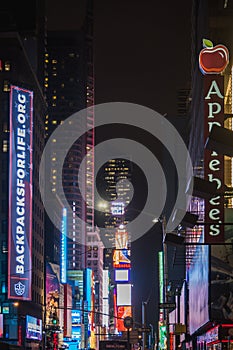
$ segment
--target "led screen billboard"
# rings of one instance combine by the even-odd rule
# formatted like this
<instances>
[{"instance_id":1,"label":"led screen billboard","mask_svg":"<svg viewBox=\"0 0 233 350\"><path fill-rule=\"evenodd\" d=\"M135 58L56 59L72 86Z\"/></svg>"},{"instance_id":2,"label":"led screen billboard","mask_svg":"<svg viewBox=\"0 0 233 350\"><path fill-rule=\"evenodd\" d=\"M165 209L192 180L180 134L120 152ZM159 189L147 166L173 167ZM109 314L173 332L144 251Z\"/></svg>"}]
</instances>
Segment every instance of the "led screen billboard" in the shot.
<instances>
[{"instance_id":1,"label":"led screen billboard","mask_svg":"<svg viewBox=\"0 0 233 350\"><path fill-rule=\"evenodd\" d=\"M71 317L72 325L81 325L82 321L82 311L80 310L72 310Z\"/></svg>"},{"instance_id":2,"label":"led screen billboard","mask_svg":"<svg viewBox=\"0 0 233 350\"><path fill-rule=\"evenodd\" d=\"M103 270L103 275L102 290L103 298L108 298L109 294L109 271L107 270Z\"/></svg>"},{"instance_id":3,"label":"led screen billboard","mask_svg":"<svg viewBox=\"0 0 233 350\"><path fill-rule=\"evenodd\" d=\"M118 331L127 331L127 330L124 326L124 318L128 316L132 317L132 307L130 306L118 306L117 309L117 327Z\"/></svg>"},{"instance_id":4,"label":"led screen billboard","mask_svg":"<svg viewBox=\"0 0 233 350\"><path fill-rule=\"evenodd\" d=\"M9 249L8 254L8 298L24 300L31 300L32 254L31 250L32 238L32 174L33 154L32 150L33 144L33 92L16 86L11 86L10 93L10 134L9 157L9 208L8 245Z\"/></svg>"},{"instance_id":5,"label":"led screen billboard","mask_svg":"<svg viewBox=\"0 0 233 350\"><path fill-rule=\"evenodd\" d=\"M80 325L79 326L77 325L72 325L72 339L76 339L78 342L79 343L81 342L82 336L82 329Z\"/></svg>"},{"instance_id":6,"label":"led screen billboard","mask_svg":"<svg viewBox=\"0 0 233 350\"><path fill-rule=\"evenodd\" d=\"M61 283L66 283L67 281L67 212L66 208L63 208L62 215L62 221L61 240Z\"/></svg>"},{"instance_id":7,"label":"led screen billboard","mask_svg":"<svg viewBox=\"0 0 233 350\"><path fill-rule=\"evenodd\" d=\"M123 202L113 202L111 206L111 214L114 216L120 216L124 215L125 211L125 206Z\"/></svg>"},{"instance_id":8,"label":"led screen billboard","mask_svg":"<svg viewBox=\"0 0 233 350\"><path fill-rule=\"evenodd\" d=\"M189 293L189 320L190 334L192 334L198 329L209 321L209 311L208 307L209 295L209 291L208 287L209 283L209 247L206 245L200 245L196 246L196 250L193 262L190 266L188 273Z\"/></svg>"},{"instance_id":9,"label":"led screen billboard","mask_svg":"<svg viewBox=\"0 0 233 350\"><path fill-rule=\"evenodd\" d=\"M130 306L131 304L131 284L117 284L117 306Z\"/></svg>"},{"instance_id":10,"label":"led screen billboard","mask_svg":"<svg viewBox=\"0 0 233 350\"><path fill-rule=\"evenodd\" d=\"M42 339L42 320L28 315L26 315L26 338L28 339L32 339L41 341Z\"/></svg>"},{"instance_id":11,"label":"led screen billboard","mask_svg":"<svg viewBox=\"0 0 233 350\"><path fill-rule=\"evenodd\" d=\"M224 227L225 231L226 245L215 245L211 246L211 273L210 296L210 307L211 321L219 321L227 323L233 323L233 256L232 235L232 225L227 225ZM233 212L232 208L225 208L225 218L227 223L233 222Z\"/></svg>"},{"instance_id":12,"label":"led screen billboard","mask_svg":"<svg viewBox=\"0 0 233 350\"><path fill-rule=\"evenodd\" d=\"M0 338L3 338L3 314L0 314Z\"/></svg>"},{"instance_id":13,"label":"led screen billboard","mask_svg":"<svg viewBox=\"0 0 233 350\"><path fill-rule=\"evenodd\" d=\"M116 268L127 268L127 269L131 268L130 250L128 249L115 249L113 253L113 267Z\"/></svg>"},{"instance_id":14,"label":"led screen billboard","mask_svg":"<svg viewBox=\"0 0 233 350\"><path fill-rule=\"evenodd\" d=\"M122 269L124 270L119 269L115 269L115 282L128 282L129 280L129 270L127 269Z\"/></svg>"},{"instance_id":15,"label":"led screen billboard","mask_svg":"<svg viewBox=\"0 0 233 350\"><path fill-rule=\"evenodd\" d=\"M129 244L129 240L128 233L125 229L118 229L115 235L115 248L118 249L127 249L127 248Z\"/></svg>"}]
</instances>

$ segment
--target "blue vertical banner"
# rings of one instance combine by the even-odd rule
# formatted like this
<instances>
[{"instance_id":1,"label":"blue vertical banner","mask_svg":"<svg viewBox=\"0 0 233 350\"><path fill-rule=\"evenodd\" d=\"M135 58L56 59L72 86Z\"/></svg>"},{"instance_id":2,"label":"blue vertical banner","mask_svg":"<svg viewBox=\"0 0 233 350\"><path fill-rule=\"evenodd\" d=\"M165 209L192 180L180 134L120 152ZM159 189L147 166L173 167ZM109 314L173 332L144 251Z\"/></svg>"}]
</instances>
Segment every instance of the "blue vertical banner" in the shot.
<instances>
[{"instance_id":1,"label":"blue vertical banner","mask_svg":"<svg viewBox=\"0 0 233 350\"><path fill-rule=\"evenodd\" d=\"M62 215L62 219L61 246L61 283L67 283L67 209L65 208L63 208Z\"/></svg>"},{"instance_id":2,"label":"blue vertical banner","mask_svg":"<svg viewBox=\"0 0 233 350\"><path fill-rule=\"evenodd\" d=\"M33 154L32 150L33 144L33 92L16 86L11 86L10 95L10 137L9 160L9 214L8 237L8 298L24 300L31 300L32 259L32 179L32 174Z\"/></svg>"}]
</instances>

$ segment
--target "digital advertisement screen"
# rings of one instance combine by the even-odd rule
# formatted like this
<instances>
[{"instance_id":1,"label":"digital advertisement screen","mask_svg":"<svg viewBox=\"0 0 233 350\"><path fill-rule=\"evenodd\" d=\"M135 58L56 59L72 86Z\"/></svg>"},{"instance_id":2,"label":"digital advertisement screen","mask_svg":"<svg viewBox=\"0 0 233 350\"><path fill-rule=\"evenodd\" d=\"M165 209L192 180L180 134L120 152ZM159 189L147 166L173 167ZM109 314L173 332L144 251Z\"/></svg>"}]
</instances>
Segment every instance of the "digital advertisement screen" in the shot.
<instances>
[{"instance_id":1,"label":"digital advertisement screen","mask_svg":"<svg viewBox=\"0 0 233 350\"><path fill-rule=\"evenodd\" d=\"M88 310L89 312L92 308L92 300L93 284L93 280L92 275L93 277L93 273L92 269L88 268L85 270L86 274L86 294L86 299L88 306Z\"/></svg>"},{"instance_id":2,"label":"digital advertisement screen","mask_svg":"<svg viewBox=\"0 0 233 350\"><path fill-rule=\"evenodd\" d=\"M120 202L116 203L112 203L111 208L111 214L114 216L120 216L124 215L125 211L125 209L124 211L125 206L123 202Z\"/></svg>"},{"instance_id":3,"label":"digital advertisement screen","mask_svg":"<svg viewBox=\"0 0 233 350\"><path fill-rule=\"evenodd\" d=\"M233 323L233 252L232 245L219 245L211 248L211 271L210 304L210 308L211 320L214 320L229 323L229 322Z\"/></svg>"},{"instance_id":4,"label":"digital advertisement screen","mask_svg":"<svg viewBox=\"0 0 233 350\"><path fill-rule=\"evenodd\" d=\"M116 268L127 268L127 269L131 268L131 262L130 253L131 253L129 249L115 249L113 253L113 267Z\"/></svg>"},{"instance_id":5,"label":"digital advertisement screen","mask_svg":"<svg viewBox=\"0 0 233 350\"><path fill-rule=\"evenodd\" d=\"M59 305L59 294L60 288L59 277L60 273L56 272L54 266L54 264L46 262L46 305L48 306L46 309L46 321L48 324L50 317L50 307L53 306L58 307Z\"/></svg>"},{"instance_id":6,"label":"digital advertisement screen","mask_svg":"<svg viewBox=\"0 0 233 350\"><path fill-rule=\"evenodd\" d=\"M3 338L3 314L0 314L0 338Z\"/></svg>"},{"instance_id":7,"label":"digital advertisement screen","mask_svg":"<svg viewBox=\"0 0 233 350\"><path fill-rule=\"evenodd\" d=\"M9 209L8 240L9 244L8 261L8 298L27 300L31 300L32 259L31 255L32 233L32 183L33 145L33 92L16 86L11 86L10 93L10 126L9 165Z\"/></svg>"},{"instance_id":8,"label":"digital advertisement screen","mask_svg":"<svg viewBox=\"0 0 233 350\"><path fill-rule=\"evenodd\" d=\"M102 290L103 298L108 298L109 294L109 271L107 270L103 270L103 277Z\"/></svg>"},{"instance_id":9,"label":"digital advertisement screen","mask_svg":"<svg viewBox=\"0 0 233 350\"><path fill-rule=\"evenodd\" d=\"M42 320L28 315L26 315L26 338L29 339L42 340Z\"/></svg>"},{"instance_id":10,"label":"digital advertisement screen","mask_svg":"<svg viewBox=\"0 0 233 350\"><path fill-rule=\"evenodd\" d=\"M104 326L108 326L109 322L109 303L108 299L103 299L103 303L102 310L103 308L102 322Z\"/></svg>"},{"instance_id":11,"label":"digital advertisement screen","mask_svg":"<svg viewBox=\"0 0 233 350\"><path fill-rule=\"evenodd\" d=\"M209 282L209 247L206 245L199 245L201 246L196 246L196 250L192 266L191 264L188 272L189 286L189 320L190 334L192 334L199 328L205 324L209 321L209 308L208 310L209 292L208 288Z\"/></svg>"},{"instance_id":12,"label":"digital advertisement screen","mask_svg":"<svg viewBox=\"0 0 233 350\"><path fill-rule=\"evenodd\" d=\"M72 310L71 317L72 321L72 325L81 325L82 321L82 314L81 310Z\"/></svg>"},{"instance_id":13,"label":"digital advertisement screen","mask_svg":"<svg viewBox=\"0 0 233 350\"><path fill-rule=\"evenodd\" d=\"M79 342L81 341L81 337L82 331L81 326L73 325L72 326L72 339L77 339L78 343Z\"/></svg>"},{"instance_id":14,"label":"digital advertisement screen","mask_svg":"<svg viewBox=\"0 0 233 350\"><path fill-rule=\"evenodd\" d=\"M63 208L62 215L62 221L61 240L61 283L66 283L67 281L67 212L66 208Z\"/></svg>"},{"instance_id":15,"label":"digital advertisement screen","mask_svg":"<svg viewBox=\"0 0 233 350\"><path fill-rule=\"evenodd\" d=\"M126 230L122 229L121 231L119 228L115 234L115 248L118 249L127 249L128 247L129 241L128 232Z\"/></svg>"},{"instance_id":16,"label":"digital advertisement screen","mask_svg":"<svg viewBox=\"0 0 233 350\"><path fill-rule=\"evenodd\" d=\"M130 306L131 304L131 284L117 284L117 306Z\"/></svg>"},{"instance_id":17,"label":"digital advertisement screen","mask_svg":"<svg viewBox=\"0 0 233 350\"><path fill-rule=\"evenodd\" d=\"M124 326L124 318L128 316L132 317L132 307L130 306L118 306L117 309L117 327L118 331L127 331L127 330Z\"/></svg>"},{"instance_id":18,"label":"digital advertisement screen","mask_svg":"<svg viewBox=\"0 0 233 350\"><path fill-rule=\"evenodd\" d=\"M118 269L116 269L115 272L115 282L128 282L129 280L129 270L127 269L122 269L124 270Z\"/></svg>"},{"instance_id":19,"label":"digital advertisement screen","mask_svg":"<svg viewBox=\"0 0 233 350\"><path fill-rule=\"evenodd\" d=\"M119 202L115 203L112 203L111 208L111 212L114 217L114 215L116 216L120 215L118 216L124 215L125 211L125 206L123 202Z\"/></svg>"}]
</instances>

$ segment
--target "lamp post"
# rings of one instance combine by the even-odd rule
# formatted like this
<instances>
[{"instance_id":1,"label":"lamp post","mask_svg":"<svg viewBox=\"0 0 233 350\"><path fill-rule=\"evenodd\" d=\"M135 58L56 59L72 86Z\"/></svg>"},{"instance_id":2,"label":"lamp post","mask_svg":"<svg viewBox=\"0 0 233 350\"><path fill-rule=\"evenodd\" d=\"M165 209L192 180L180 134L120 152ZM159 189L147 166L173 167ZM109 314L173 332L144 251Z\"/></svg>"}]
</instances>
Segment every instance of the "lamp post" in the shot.
<instances>
[{"instance_id":1,"label":"lamp post","mask_svg":"<svg viewBox=\"0 0 233 350\"><path fill-rule=\"evenodd\" d=\"M149 348L152 349L153 349L154 339L154 328L152 324L149 324L149 326L151 330L149 336Z\"/></svg>"},{"instance_id":2,"label":"lamp post","mask_svg":"<svg viewBox=\"0 0 233 350\"><path fill-rule=\"evenodd\" d=\"M142 327L145 328L146 326L146 308L147 302L143 301L142 304ZM143 332L142 335L142 350L145 350L146 346L146 332Z\"/></svg>"},{"instance_id":3,"label":"lamp post","mask_svg":"<svg viewBox=\"0 0 233 350\"><path fill-rule=\"evenodd\" d=\"M164 271L164 293L165 303L169 302L168 301L168 270L167 251L167 246L165 242L166 232L166 220L165 216L163 216L162 221L162 231L163 241L162 239L163 245L163 255L164 261L163 259ZM167 309L164 310L165 318L166 333L167 341L167 350L171 349L170 348L169 337L169 310Z\"/></svg>"}]
</instances>

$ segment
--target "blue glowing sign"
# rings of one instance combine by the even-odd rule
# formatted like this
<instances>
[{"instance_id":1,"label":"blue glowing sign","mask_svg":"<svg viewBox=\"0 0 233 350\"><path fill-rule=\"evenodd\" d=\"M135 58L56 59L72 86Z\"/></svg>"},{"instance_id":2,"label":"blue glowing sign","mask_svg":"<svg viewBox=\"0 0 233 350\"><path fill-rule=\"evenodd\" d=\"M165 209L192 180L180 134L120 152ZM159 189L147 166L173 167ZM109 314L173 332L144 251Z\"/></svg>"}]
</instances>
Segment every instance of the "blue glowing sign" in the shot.
<instances>
[{"instance_id":1,"label":"blue glowing sign","mask_svg":"<svg viewBox=\"0 0 233 350\"><path fill-rule=\"evenodd\" d=\"M32 151L33 131L33 92L16 86L11 86L10 95L10 138L9 161L9 216L8 239L9 244L8 263L8 298L27 300L31 300L32 260L32 176L33 153Z\"/></svg>"},{"instance_id":2,"label":"blue glowing sign","mask_svg":"<svg viewBox=\"0 0 233 350\"><path fill-rule=\"evenodd\" d=\"M61 283L67 283L67 263L66 265L67 257L67 212L66 208L63 208L62 217L62 223L61 242Z\"/></svg>"}]
</instances>

